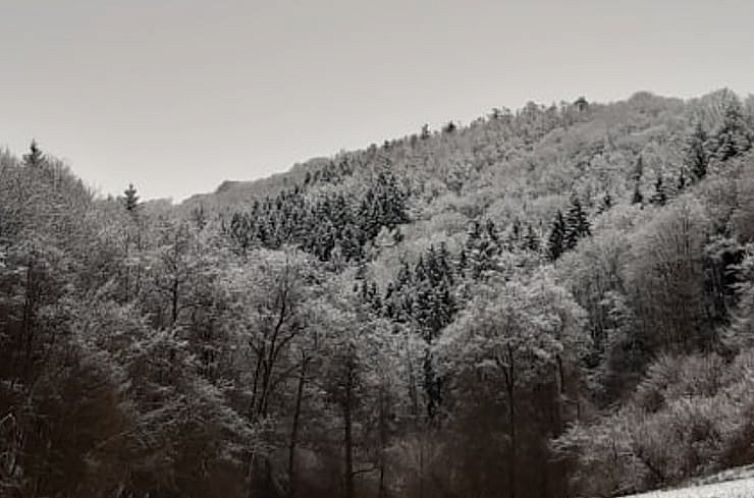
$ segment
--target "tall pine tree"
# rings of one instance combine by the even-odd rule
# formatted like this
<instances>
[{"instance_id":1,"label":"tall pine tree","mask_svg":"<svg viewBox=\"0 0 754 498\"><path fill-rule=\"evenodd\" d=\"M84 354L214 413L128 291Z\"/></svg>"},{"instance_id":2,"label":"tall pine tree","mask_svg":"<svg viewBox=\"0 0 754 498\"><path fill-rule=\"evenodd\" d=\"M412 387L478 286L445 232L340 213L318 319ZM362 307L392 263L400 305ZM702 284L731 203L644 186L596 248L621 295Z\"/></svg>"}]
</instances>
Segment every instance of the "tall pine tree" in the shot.
<instances>
[{"instance_id":1,"label":"tall pine tree","mask_svg":"<svg viewBox=\"0 0 754 498\"><path fill-rule=\"evenodd\" d=\"M551 261L555 261L561 256L565 249L566 225L565 219L562 213L562 211L558 210L552 225L548 240L547 253Z\"/></svg>"},{"instance_id":2,"label":"tall pine tree","mask_svg":"<svg viewBox=\"0 0 754 498\"><path fill-rule=\"evenodd\" d=\"M136 213L139 207L139 197L135 188L133 184L129 184L128 188L124 192L124 206L127 211L132 214Z\"/></svg>"},{"instance_id":3,"label":"tall pine tree","mask_svg":"<svg viewBox=\"0 0 754 498\"><path fill-rule=\"evenodd\" d=\"M678 192L684 191L688 184L688 181L684 170L683 167L679 173L678 180L676 186L677 193Z\"/></svg>"},{"instance_id":4,"label":"tall pine tree","mask_svg":"<svg viewBox=\"0 0 754 498\"><path fill-rule=\"evenodd\" d=\"M571 201L571 205L567 213L565 222L566 226L564 241L564 247L567 251L573 249L577 244L579 239L586 236L591 235L591 228L586 214L578 197L574 196Z\"/></svg>"},{"instance_id":5,"label":"tall pine tree","mask_svg":"<svg viewBox=\"0 0 754 498\"><path fill-rule=\"evenodd\" d=\"M753 134L744 116L742 106L739 99L735 98L726 103L725 112L722 125L714 137L714 156L721 161L725 161L749 150L754 139Z\"/></svg>"},{"instance_id":6,"label":"tall pine tree","mask_svg":"<svg viewBox=\"0 0 754 498\"><path fill-rule=\"evenodd\" d=\"M540 253L540 240L539 236L535 231L532 225L528 224L526 234L524 240L524 247L525 249L535 253Z\"/></svg>"},{"instance_id":7,"label":"tall pine tree","mask_svg":"<svg viewBox=\"0 0 754 498\"><path fill-rule=\"evenodd\" d=\"M706 176L710 157L707 149L708 143L708 137L700 121L697 121L693 131L689 137L687 143L685 155L685 165L691 172L696 180L700 180Z\"/></svg>"},{"instance_id":8,"label":"tall pine tree","mask_svg":"<svg viewBox=\"0 0 754 498\"><path fill-rule=\"evenodd\" d=\"M641 191L640 185L640 181L636 180L634 184L634 188L631 200L631 204L643 204L644 197Z\"/></svg>"},{"instance_id":9,"label":"tall pine tree","mask_svg":"<svg viewBox=\"0 0 754 498\"><path fill-rule=\"evenodd\" d=\"M662 175L658 174L655 184L655 191L650 199L650 203L657 206L664 206L667 201L667 195L665 191L664 183Z\"/></svg>"},{"instance_id":10,"label":"tall pine tree","mask_svg":"<svg viewBox=\"0 0 754 498\"><path fill-rule=\"evenodd\" d=\"M45 163L45 158L43 153L37 144L36 140L32 140L29 148L29 152L23 156L23 160L25 165L33 167L38 167Z\"/></svg>"},{"instance_id":11,"label":"tall pine tree","mask_svg":"<svg viewBox=\"0 0 754 498\"><path fill-rule=\"evenodd\" d=\"M609 210L612 207L613 203L612 197L609 192L604 195L598 207L598 214L600 214L604 212Z\"/></svg>"},{"instance_id":12,"label":"tall pine tree","mask_svg":"<svg viewBox=\"0 0 754 498\"><path fill-rule=\"evenodd\" d=\"M641 155L638 156L633 175L634 184L634 188L631 201L632 204L643 204L644 199L641 190L641 182L643 174L643 159Z\"/></svg>"}]
</instances>

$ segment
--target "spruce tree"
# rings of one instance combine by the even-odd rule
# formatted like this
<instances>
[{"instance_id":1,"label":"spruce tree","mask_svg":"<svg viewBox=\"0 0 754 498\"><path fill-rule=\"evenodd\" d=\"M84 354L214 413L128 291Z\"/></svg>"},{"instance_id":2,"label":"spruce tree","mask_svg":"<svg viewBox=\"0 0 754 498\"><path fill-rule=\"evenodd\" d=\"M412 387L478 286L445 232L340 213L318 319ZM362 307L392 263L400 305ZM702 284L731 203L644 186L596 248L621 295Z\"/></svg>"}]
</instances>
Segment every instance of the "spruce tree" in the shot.
<instances>
[{"instance_id":1,"label":"spruce tree","mask_svg":"<svg viewBox=\"0 0 754 498\"><path fill-rule=\"evenodd\" d=\"M591 234L590 225L586 213L583 209L580 200L575 195L572 199L570 207L565 219L566 227L564 241L564 248L569 250L574 248L580 238L587 236Z\"/></svg>"},{"instance_id":2,"label":"spruce tree","mask_svg":"<svg viewBox=\"0 0 754 498\"><path fill-rule=\"evenodd\" d=\"M24 164L28 166L35 167L41 166L45 162L45 158L43 153L37 144L36 140L32 140L29 149L29 153L25 154L23 157Z\"/></svg>"},{"instance_id":3,"label":"spruce tree","mask_svg":"<svg viewBox=\"0 0 754 498\"><path fill-rule=\"evenodd\" d=\"M467 230L466 248L470 248L475 245L476 241L480 239L482 235L482 230L481 223L477 220L473 220L469 227L468 232Z\"/></svg>"},{"instance_id":4,"label":"spruce tree","mask_svg":"<svg viewBox=\"0 0 754 498\"><path fill-rule=\"evenodd\" d=\"M413 278L407 289L413 297L413 305L408 314L419 327L420 336L426 345L423 363L424 377L423 386L427 401L426 407L427 417L430 421L435 417L442 402L442 378L437 371L433 357L432 347L444 328L452 321L457 308L452 292L453 277L448 258L447 248L442 245L438 251L431 245L426 253L420 256L413 270ZM398 281L406 281L399 272ZM408 273L402 269L400 273ZM399 283L399 287L407 287Z\"/></svg>"},{"instance_id":5,"label":"spruce tree","mask_svg":"<svg viewBox=\"0 0 754 498\"><path fill-rule=\"evenodd\" d=\"M409 221L407 209L406 195L399 188L395 179L392 175L380 172L373 186L367 191L359 207L357 218L360 225L369 240L374 239L383 226L391 229Z\"/></svg>"},{"instance_id":6,"label":"spruce tree","mask_svg":"<svg viewBox=\"0 0 754 498\"><path fill-rule=\"evenodd\" d=\"M478 266L479 256L479 247L481 243L482 235L482 224L477 220L473 220L469 227L464 249L461 254L461 265L463 269L468 269L474 279L477 277L476 272Z\"/></svg>"},{"instance_id":7,"label":"spruce tree","mask_svg":"<svg viewBox=\"0 0 754 498\"><path fill-rule=\"evenodd\" d=\"M634 185L634 189L631 202L633 204L643 204L644 198L640 187L643 174L643 159L641 155L637 159L633 175Z\"/></svg>"},{"instance_id":8,"label":"spruce tree","mask_svg":"<svg viewBox=\"0 0 754 498\"><path fill-rule=\"evenodd\" d=\"M538 235L534 229L531 225L527 225L527 231L525 236L524 245L525 249L535 253L539 253L540 249L540 240Z\"/></svg>"},{"instance_id":9,"label":"spruce tree","mask_svg":"<svg viewBox=\"0 0 754 498\"><path fill-rule=\"evenodd\" d=\"M744 116L741 104L737 99L732 99L727 103L722 125L715 135L714 140L714 153L717 159L721 161L725 161L751 149L753 137L752 133Z\"/></svg>"},{"instance_id":10,"label":"spruce tree","mask_svg":"<svg viewBox=\"0 0 754 498\"><path fill-rule=\"evenodd\" d=\"M496 268L496 261L501 249L501 242L499 232L497 227L493 220L489 219L483 225L475 220L470 229L465 246L466 252L467 264L472 278L479 280L483 278Z\"/></svg>"},{"instance_id":11,"label":"spruce tree","mask_svg":"<svg viewBox=\"0 0 754 498\"><path fill-rule=\"evenodd\" d=\"M392 282L389 282L386 287L385 295L383 301L383 315L392 320L397 318L396 314L397 308L394 296L395 290Z\"/></svg>"},{"instance_id":12,"label":"spruce tree","mask_svg":"<svg viewBox=\"0 0 754 498\"><path fill-rule=\"evenodd\" d=\"M341 249L342 254L346 261L360 261L364 257L363 248L359 241L360 239L359 235L357 232L358 228L350 224L345 226L338 237L338 243Z\"/></svg>"},{"instance_id":13,"label":"spruce tree","mask_svg":"<svg viewBox=\"0 0 754 498\"><path fill-rule=\"evenodd\" d=\"M509 250L513 250L517 248L521 245L523 235L522 222L517 218L515 218L511 226L511 229L508 235L507 247Z\"/></svg>"},{"instance_id":14,"label":"spruce tree","mask_svg":"<svg viewBox=\"0 0 754 498\"><path fill-rule=\"evenodd\" d=\"M438 252L438 261L439 267L443 274L452 282L454 278L454 268L451 261L451 256L447 246L447 244L444 240L440 245L440 248Z\"/></svg>"},{"instance_id":15,"label":"spruce tree","mask_svg":"<svg viewBox=\"0 0 754 498\"><path fill-rule=\"evenodd\" d=\"M375 281L372 281L370 287L371 303L374 311L378 313L381 312L383 305L381 297L379 293L379 290Z\"/></svg>"},{"instance_id":16,"label":"spruce tree","mask_svg":"<svg viewBox=\"0 0 754 498\"><path fill-rule=\"evenodd\" d=\"M488 219L485 224L485 229L486 235L489 239L491 241L496 245L500 243L500 238L498 230L496 225L492 219Z\"/></svg>"},{"instance_id":17,"label":"spruce tree","mask_svg":"<svg viewBox=\"0 0 754 498\"><path fill-rule=\"evenodd\" d=\"M700 121L697 121L693 131L688 140L686 151L685 163L693 175L697 182L706 176L709 163L709 155L707 148L708 137Z\"/></svg>"},{"instance_id":18,"label":"spruce tree","mask_svg":"<svg viewBox=\"0 0 754 498\"><path fill-rule=\"evenodd\" d=\"M641 192L639 180L635 180L634 188L631 201L632 204L643 204L643 199L644 201L643 195Z\"/></svg>"},{"instance_id":19,"label":"spruce tree","mask_svg":"<svg viewBox=\"0 0 754 498\"><path fill-rule=\"evenodd\" d=\"M204 204L200 204L199 206L192 209L191 214L191 218L195 225L199 230L203 230L208 222L207 217L207 213L204 207Z\"/></svg>"},{"instance_id":20,"label":"spruce tree","mask_svg":"<svg viewBox=\"0 0 754 498\"><path fill-rule=\"evenodd\" d=\"M547 252L549 257L553 262L561 256L564 251L564 247L566 232L566 224L565 219L561 211L558 210L554 219L548 241Z\"/></svg>"},{"instance_id":21,"label":"spruce tree","mask_svg":"<svg viewBox=\"0 0 754 498\"><path fill-rule=\"evenodd\" d=\"M135 188L133 184L129 184L128 188L124 192L124 204L125 208L129 213L134 214L138 211L139 205L139 197Z\"/></svg>"},{"instance_id":22,"label":"spruce tree","mask_svg":"<svg viewBox=\"0 0 754 498\"><path fill-rule=\"evenodd\" d=\"M684 190L688 184L688 179L687 181L686 175L683 169L681 169L678 179L676 187L676 191L680 192Z\"/></svg>"},{"instance_id":23,"label":"spruce tree","mask_svg":"<svg viewBox=\"0 0 754 498\"><path fill-rule=\"evenodd\" d=\"M468 267L468 259L466 249L462 249L459 255L457 266L457 271L460 275L464 273Z\"/></svg>"},{"instance_id":24,"label":"spruce tree","mask_svg":"<svg viewBox=\"0 0 754 498\"><path fill-rule=\"evenodd\" d=\"M636 182L640 182L644 172L643 157L639 155L636 162L634 167L633 178Z\"/></svg>"},{"instance_id":25,"label":"spruce tree","mask_svg":"<svg viewBox=\"0 0 754 498\"><path fill-rule=\"evenodd\" d=\"M655 184L655 191L650 199L650 203L657 206L664 206L667 201L667 194L666 194L662 175L658 175Z\"/></svg>"},{"instance_id":26,"label":"spruce tree","mask_svg":"<svg viewBox=\"0 0 754 498\"><path fill-rule=\"evenodd\" d=\"M256 227L253 222L256 218L255 216L243 213L234 213L231 218L230 222L227 226L223 225L224 234L229 238L235 251L240 255L245 256L247 252L252 246L256 240Z\"/></svg>"},{"instance_id":27,"label":"spruce tree","mask_svg":"<svg viewBox=\"0 0 754 498\"><path fill-rule=\"evenodd\" d=\"M604 212L609 210L612 207L613 203L612 197L609 192L605 194L600 203L597 210L598 214L600 214Z\"/></svg>"},{"instance_id":28,"label":"spruce tree","mask_svg":"<svg viewBox=\"0 0 754 498\"><path fill-rule=\"evenodd\" d=\"M457 127L457 126L453 121L449 121L443 128L443 133L450 134L454 133L456 131Z\"/></svg>"}]
</instances>

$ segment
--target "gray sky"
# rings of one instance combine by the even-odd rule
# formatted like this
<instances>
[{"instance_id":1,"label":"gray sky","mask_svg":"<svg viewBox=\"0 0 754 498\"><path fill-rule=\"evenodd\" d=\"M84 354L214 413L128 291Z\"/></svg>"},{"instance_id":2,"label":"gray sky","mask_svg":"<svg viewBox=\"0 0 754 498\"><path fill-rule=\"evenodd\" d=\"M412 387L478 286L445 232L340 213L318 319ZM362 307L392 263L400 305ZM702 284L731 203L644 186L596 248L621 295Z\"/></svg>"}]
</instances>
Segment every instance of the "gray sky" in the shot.
<instances>
[{"instance_id":1,"label":"gray sky","mask_svg":"<svg viewBox=\"0 0 754 498\"><path fill-rule=\"evenodd\" d=\"M750 0L470 0L453 2L442 0L242 0L0 0L0 145L21 154L34 136L44 149L67 160L75 172L104 193L119 193L132 181L144 198L169 197L179 200L196 192L211 191L224 179L253 179L288 169L293 163L415 132L427 121L434 128L451 119L467 123L497 106L517 108L529 100L550 103L585 95L589 100L609 101L625 98L639 89L688 98L726 86L744 95L754 91L754 2Z\"/></svg>"}]
</instances>

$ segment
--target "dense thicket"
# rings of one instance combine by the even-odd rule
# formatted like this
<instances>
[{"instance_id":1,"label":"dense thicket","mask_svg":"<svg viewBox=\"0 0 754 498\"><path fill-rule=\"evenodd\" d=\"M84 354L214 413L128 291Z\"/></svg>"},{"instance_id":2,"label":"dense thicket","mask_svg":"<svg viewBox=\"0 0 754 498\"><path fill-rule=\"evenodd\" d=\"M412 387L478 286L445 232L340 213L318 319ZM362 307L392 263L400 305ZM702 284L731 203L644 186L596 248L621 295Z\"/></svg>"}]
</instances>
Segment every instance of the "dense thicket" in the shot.
<instances>
[{"instance_id":1,"label":"dense thicket","mask_svg":"<svg viewBox=\"0 0 754 498\"><path fill-rule=\"evenodd\" d=\"M132 184L118 198L94 196L65 166L34 143L22 158L0 153L0 497L118 497L553 497L616 494L670 484L733 465L754 463L754 392L751 383L754 361L754 103L724 90L688 102L640 93L623 102L605 105L579 101L548 107L531 104L514 113L501 108L465 127L451 123L442 128L296 166L291 172L255 184L227 183L215 195L194 197L181 205L142 200Z\"/></svg>"}]
</instances>

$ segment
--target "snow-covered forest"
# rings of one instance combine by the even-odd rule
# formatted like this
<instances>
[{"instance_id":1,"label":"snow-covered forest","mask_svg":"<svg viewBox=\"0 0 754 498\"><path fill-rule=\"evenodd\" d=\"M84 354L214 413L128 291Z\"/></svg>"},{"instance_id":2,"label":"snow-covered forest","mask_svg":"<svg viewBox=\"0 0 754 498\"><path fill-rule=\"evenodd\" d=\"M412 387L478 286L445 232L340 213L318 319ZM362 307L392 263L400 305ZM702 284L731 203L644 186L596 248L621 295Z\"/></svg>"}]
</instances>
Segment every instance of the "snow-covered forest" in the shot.
<instances>
[{"instance_id":1,"label":"snow-covered forest","mask_svg":"<svg viewBox=\"0 0 754 498\"><path fill-rule=\"evenodd\" d=\"M180 204L140 199L139 186L125 186L121 197L98 196L41 142L20 153L0 152L0 497L447 498L547 498L624 495L678 484L754 460L754 100L723 90L685 101L641 92L622 102L599 104L583 98L550 106L531 103L519 110L498 109L466 125L458 123L294 166L288 173L255 182L226 182L213 194L197 195Z\"/></svg>"}]
</instances>

